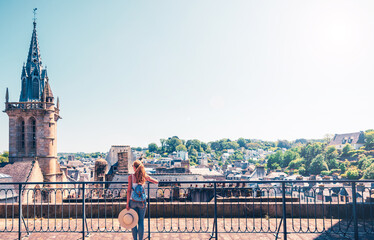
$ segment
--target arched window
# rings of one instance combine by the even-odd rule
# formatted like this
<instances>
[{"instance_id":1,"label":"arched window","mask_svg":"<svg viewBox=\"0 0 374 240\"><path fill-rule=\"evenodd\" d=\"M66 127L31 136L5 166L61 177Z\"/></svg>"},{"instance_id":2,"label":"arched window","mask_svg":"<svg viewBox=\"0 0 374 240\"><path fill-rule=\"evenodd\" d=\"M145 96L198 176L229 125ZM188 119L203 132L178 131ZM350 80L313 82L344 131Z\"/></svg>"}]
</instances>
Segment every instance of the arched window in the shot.
<instances>
[{"instance_id":1,"label":"arched window","mask_svg":"<svg viewBox=\"0 0 374 240\"><path fill-rule=\"evenodd\" d=\"M36 121L33 117L29 119L28 124L29 129L28 130L28 144L29 152L32 153L36 153Z\"/></svg>"},{"instance_id":2,"label":"arched window","mask_svg":"<svg viewBox=\"0 0 374 240\"><path fill-rule=\"evenodd\" d=\"M35 78L33 79L32 88L32 98L39 98L39 82L37 78Z\"/></svg>"},{"instance_id":3,"label":"arched window","mask_svg":"<svg viewBox=\"0 0 374 240\"><path fill-rule=\"evenodd\" d=\"M23 118L19 118L17 122L17 150L20 152L24 152L25 150L25 120L24 122Z\"/></svg>"}]
</instances>

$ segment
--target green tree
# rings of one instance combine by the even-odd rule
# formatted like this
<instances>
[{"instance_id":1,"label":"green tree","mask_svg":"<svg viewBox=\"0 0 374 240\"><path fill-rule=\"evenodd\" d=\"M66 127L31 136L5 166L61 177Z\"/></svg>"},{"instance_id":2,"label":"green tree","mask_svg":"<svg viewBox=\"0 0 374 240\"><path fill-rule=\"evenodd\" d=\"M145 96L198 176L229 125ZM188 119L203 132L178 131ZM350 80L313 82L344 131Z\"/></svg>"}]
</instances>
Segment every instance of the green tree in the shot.
<instances>
[{"instance_id":1,"label":"green tree","mask_svg":"<svg viewBox=\"0 0 374 240\"><path fill-rule=\"evenodd\" d=\"M366 150L370 150L374 149L374 130L370 129L370 130L365 131L364 137L365 135L365 146Z\"/></svg>"},{"instance_id":2,"label":"green tree","mask_svg":"<svg viewBox=\"0 0 374 240\"><path fill-rule=\"evenodd\" d=\"M291 150L287 150L283 155L283 160L280 165L282 166L280 167L284 167L283 168L288 166L290 162L300 157L298 153Z\"/></svg>"},{"instance_id":3,"label":"green tree","mask_svg":"<svg viewBox=\"0 0 374 240\"><path fill-rule=\"evenodd\" d=\"M278 140L277 145L277 147L281 148L285 148L287 149L291 148L291 143L289 141L285 140Z\"/></svg>"},{"instance_id":4,"label":"green tree","mask_svg":"<svg viewBox=\"0 0 374 240\"><path fill-rule=\"evenodd\" d=\"M341 171L341 173L345 173L345 172L347 168L345 164L346 163L340 163L339 167Z\"/></svg>"},{"instance_id":5,"label":"green tree","mask_svg":"<svg viewBox=\"0 0 374 240\"><path fill-rule=\"evenodd\" d=\"M369 168L367 168L364 172L364 178L367 179L374 179L374 163L370 165Z\"/></svg>"},{"instance_id":6,"label":"green tree","mask_svg":"<svg viewBox=\"0 0 374 240\"><path fill-rule=\"evenodd\" d=\"M313 159L310 165L310 173L315 174L320 174L322 170L323 171L328 170L328 167L325 161L324 156L325 155L319 154Z\"/></svg>"},{"instance_id":7,"label":"green tree","mask_svg":"<svg viewBox=\"0 0 374 240\"><path fill-rule=\"evenodd\" d=\"M239 148L240 147L238 143L235 141L231 141L230 144L230 148L234 149L235 150Z\"/></svg>"},{"instance_id":8,"label":"green tree","mask_svg":"<svg viewBox=\"0 0 374 240\"><path fill-rule=\"evenodd\" d=\"M358 167L359 169L364 170L368 168L373 162L374 159L370 157L364 156L366 155L361 155L360 157L359 155Z\"/></svg>"},{"instance_id":9,"label":"green tree","mask_svg":"<svg viewBox=\"0 0 374 240\"><path fill-rule=\"evenodd\" d=\"M323 144L318 142L316 143L309 143L305 146L303 146L300 150L300 156L304 158L305 159L305 163L306 169L309 169L310 165L312 161L317 155L322 153L323 151Z\"/></svg>"},{"instance_id":10,"label":"green tree","mask_svg":"<svg viewBox=\"0 0 374 240\"><path fill-rule=\"evenodd\" d=\"M342 151L342 155L340 156L346 157L350 156L350 153L349 153L352 149L352 148L350 144L346 144L343 148Z\"/></svg>"},{"instance_id":11,"label":"green tree","mask_svg":"<svg viewBox=\"0 0 374 240\"><path fill-rule=\"evenodd\" d=\"M235 151L233 155L230 156L230 159L235 160L242 160L244 159L243 154L241 151L237 150L238 151Z\"/></svg>"},{"instance_id":12,"label":"green tree","mask_svg":"<svg viewBox=\"0 0 374 240\"><path fill-rule=\"evenodd\" d=\"M348 179L355 180L355 179L359 179L360 175L359 170L357 168L353 167L349 168L347 171L347 175Z\"/></svg>"},{"instance_id":13,"label":"green tree","mask_svg":"<svg viewBox=\"0 0 374 240\"><path fill-rule=\"evenodd\" d=\"M208 148L209 148L208 144L204 143L205 142L200 142L201 147L205 153L206 151L207 153Z\"/></svg>"},{"instance_id":14,"label":"green tree","mask_svg":"<svg viewBox=\"0 0 374 240\"><path fill-rule=\"evenodd\" d=\"M274 163L271 165L271 169L281 169L280 165L278 163Z\"/></svg>"},{"instance_id":15,"label":"green tree","mask_svg":"<svg viewBox=\"0 0 374 240\"><path fill-rule=\"evenodd\" d=\"M3 152L0 156L0 163L10 162L9 161L9 152Z\"/></svg>"},{"instance_id":16,"label":"green tree","mask_svg":"<svg viewBox=\"0 0 374 240\"><path fill-rule=\"evenodd\" d=\"M299 174L305 176L307 173L305 167L300 167L299 170Z\"/></svg>"},{"instance_id":17,"label":"green tree","mask_svg":"<svg viewBox=\"0 0 374 240\"><path fill-rule=\"evenodd\" d=\"M280 150L275 153L269 156L268 155L267 166L270 169L277 169L273 167L276 165L274 165L275 163L279 166L280 166L283 160L283 155L282 150L281 152Z\"/></svg>"},{"instance_id":18,"label":"green tree","mask_svg":"<svg viewBox=\"0 0 374 240\"><path fill-rule=\"evenodd\" d=\"M8 158L3 157L5 156L0 155L0 163L3 163L8 162Z\"/></svg>"},{"instance_id":19,"label":"green tree","mask_svg":"<svg viewBox=\"0 0 374 240\"><path fill-rule=\"evenodd\" d=\"M289 166L288 164L289 169L300 169L298 168L302 167L304 160L301 158L293 160L289 163Z\"/></svg>"},{"instance_id":20,"label":"green tree","mask_svg":"<svg viewBox=\"0 0 374 240\"><path fill-rule=\"evenodd\" d=\"M339 155L339 154L335 146L328 146L326 149L326 159L337 159Z\"/></svg>"},{"instance_id":21,"label":"green tree","mask_svg":"<svg viewBox=\"0 0 374 240\"><path fill-rule=\"evenodd\" d=\"M9 152L8 151L4 151L2 155L3 157L8 158L9 156Z\"/></svg>"},{"instance_id":22,"label":"green tree","mask_svg":"<svg viewBox=\"0 0 374 240\"><path fill-rule=\"evenodd\" d=\"M166 139L160 139L161 147L161 153L164 153L166 150L166 146L165 148L166 143Z\"/></svg>"},{"instance_id":23,"label":"green tree","mask_svg":"<svg viewBox=\"0 0 374 240\"><path fill-rule=\"evenodd\" d=\"M203 148L201 146L201 142L199 140L195 139L191 140L188 140L186 143L187 150L188 149L194 149L199 152L203 152Z\"/></svg>"},{"instance_id":24,"label":"green tree","mask_svg":"<svg viewBox=\"0 0 374 240\"><path fill-rule=\"evenodd\" d=\"M176 151L187 151L186 145L185 147L183 144L181 144L176 147Z\"/></svg>"},{"instance_id":25,"label":"green tree","mask_svg":"<svg viewBox=\"0 0 374 240\"><path fill-rule=\"evenodd\" d=\"M246 148L246 140L244 138L240 138L237 140L237 144L238 143L240 147L242 147Z\"/></svg>"},{"instance_id":26,"label":"green tree","mask_svg":"<svg viewBox=\"0 0 374 240\"><path fill-rule=\"evenodd\" d=\"M169 137L167 141L166 139L166 150L168 153L172 153L172 152L176 151L176 147L181 144L182 144L182 141L176 136L172 136L174 137Z\"/></svg>"},{"instance_id":27,"label":"green tree","mask_svg":"<svg viewBox=\"0 0 374 240\"><path fill-rule=\"evenodd\" d=\"M295 140L295 144L301 144L302 145L307 144L308 141L306 139L300 138L302 139L297 139Z\"/></svg>"},{"instance_id":28,"label":"green tree","mask_svg":"<svg viewBox=\"0 0 374 240\"><path fill-rule=\"evenodd\" d=\"M189 152L189 156L190 162L192 162L196 164L197 164L197 157L198 153L195 149L191 148L193 149Z\"/></svg>"},{"instance_id":29,"label":"green tree","mask_svg":"<svg viewBox=\"0 0 374 240\"><path fill-rule=\"evenodd\" d=\"M326 162L329 169L335 169L339 167L339 164L336 158L331 158L333 159L326 159Z\"/></svg>"},{"instance_id":30,"label":"green tree","mask_svg":"<svg viewBox=\"0 0 374 240\"><path fill-rule=\"evenodd\" d=\"M149 152L153 152L153 153L157 152L158 148L158 147L156 143L150 143L148 146L148 148Z\"/></svg>"}]
</instances>

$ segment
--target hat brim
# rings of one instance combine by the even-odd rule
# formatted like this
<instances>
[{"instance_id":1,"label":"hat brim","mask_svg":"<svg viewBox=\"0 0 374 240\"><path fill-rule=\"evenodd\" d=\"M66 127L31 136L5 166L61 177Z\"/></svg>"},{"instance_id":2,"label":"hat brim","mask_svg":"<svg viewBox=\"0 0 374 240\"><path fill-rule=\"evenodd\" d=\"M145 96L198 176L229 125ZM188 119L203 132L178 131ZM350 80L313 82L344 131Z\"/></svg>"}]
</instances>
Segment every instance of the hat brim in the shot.
<instances>
[{"instance_id":1,"label":"hat brim","mask_svg":"<svg viewBox=\"0 0 374 240\"><path fill-rule=\"evenodd\" d=\"M119 214L118 219L120 226L126 229L131 229L135 227L138 223L139 218L137 213L134 209L126 210L128 209L123 209ZM130 224L126 224L123 219L126 214L130 214L132 215L134 219L132 223Z\"/></svg>"}]
</instances>

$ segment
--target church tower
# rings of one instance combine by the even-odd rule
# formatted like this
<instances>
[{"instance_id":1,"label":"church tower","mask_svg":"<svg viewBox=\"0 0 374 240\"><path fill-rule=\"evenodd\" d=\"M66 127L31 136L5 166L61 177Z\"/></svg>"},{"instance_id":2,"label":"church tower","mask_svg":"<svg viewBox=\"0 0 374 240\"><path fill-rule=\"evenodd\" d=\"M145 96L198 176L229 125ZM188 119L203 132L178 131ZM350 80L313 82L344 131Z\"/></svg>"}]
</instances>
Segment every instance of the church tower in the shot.
<instances>
[{"instance_id":1,"label":"church tower","mask_svg":"<svg viewBox=\"0 0 374 240\"><path fill-rule=\"evenodd\" d=\"M36 29L36 22L34 16L33 29L26 65L24 64L22 68L21 79L21 90L18 102L9 102L9 93L6 89L5 106L5 111L9 117L9 162L38 160L43 174L44 181L49 182L61 181L63 175L57 160L57 122L60 118L59 111L59 101L57 98L57 104L54 103L55 100L50 86L46 68L43 68L39 47Z\"/></svg>"}]
</instances>

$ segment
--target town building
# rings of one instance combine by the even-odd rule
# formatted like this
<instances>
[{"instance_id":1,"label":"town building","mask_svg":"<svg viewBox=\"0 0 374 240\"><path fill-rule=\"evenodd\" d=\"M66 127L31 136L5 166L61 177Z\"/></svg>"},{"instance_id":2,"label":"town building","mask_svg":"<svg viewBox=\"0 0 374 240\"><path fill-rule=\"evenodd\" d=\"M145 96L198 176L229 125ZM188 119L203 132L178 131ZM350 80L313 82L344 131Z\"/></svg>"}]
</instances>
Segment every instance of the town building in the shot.
<instances>
[{"instance_id":1,"label":"town building","mask_svg":"<svg viewBox=\"0 0 374 240\"><path fill-rule=\"evenodd\" d=\"M340 149L340 150L344 148L346 144L350 144L353 148L357 150L365 145L365 139L364 132L362 131L358 132L341 134L335 134L333 138L329 144L330 145L334 146L338 149Z\"/></svg>"}]
</instances>

